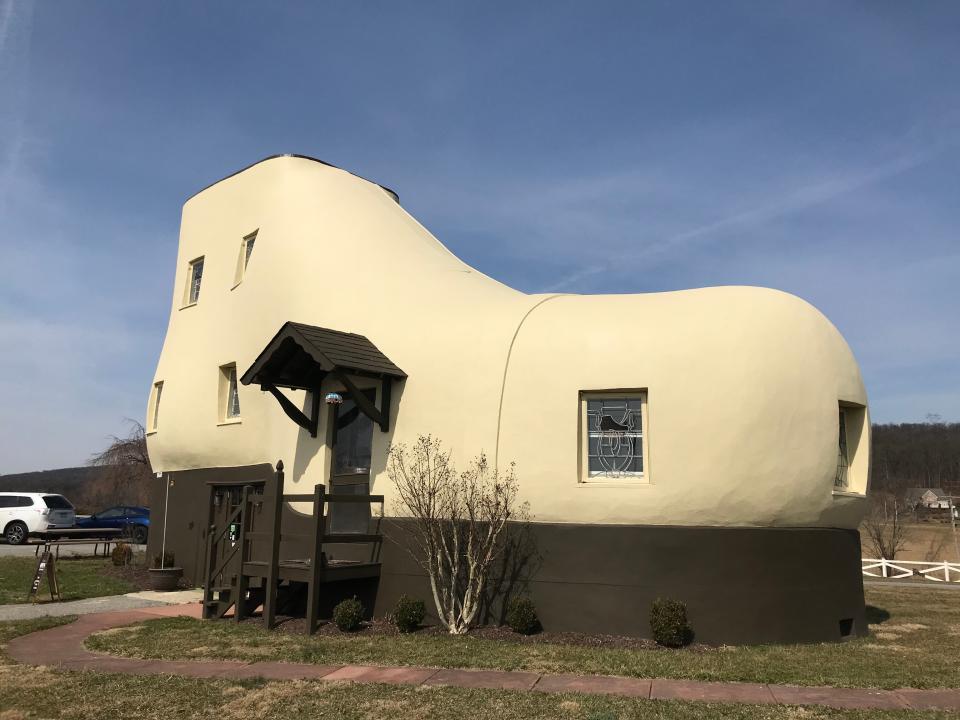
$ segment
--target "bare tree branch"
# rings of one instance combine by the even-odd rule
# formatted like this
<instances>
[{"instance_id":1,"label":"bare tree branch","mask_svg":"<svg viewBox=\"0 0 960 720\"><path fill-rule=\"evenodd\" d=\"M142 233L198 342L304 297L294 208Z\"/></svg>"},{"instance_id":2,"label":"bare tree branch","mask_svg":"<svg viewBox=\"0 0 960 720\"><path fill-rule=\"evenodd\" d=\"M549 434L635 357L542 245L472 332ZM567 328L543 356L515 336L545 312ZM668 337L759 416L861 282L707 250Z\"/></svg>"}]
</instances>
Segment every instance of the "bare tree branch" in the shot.
<instances>
[{"instance_id":1,"label":"bare tree branch","mask_svg":"<svg viewBox=\"0 0 960 720\"><path fill-rule=\"evenodd\" d=\"M490 467L483 453L472 461L468 470L458 474L451 461L449 452L443 452L440 441L429 436L420 436L411 450L403 445L391 447L386 471L396 487L399 500L398 514L411 517L413 529L408 549L414 559L428 574L434 601L440 621L451 634L465 634L476 621L479 611L486 599L485 592L491 569L504 548L504 530L511 521L529 519L528 505L518 501L518 486L513 465L503 475Z\"/></svg>"}]
</instances>

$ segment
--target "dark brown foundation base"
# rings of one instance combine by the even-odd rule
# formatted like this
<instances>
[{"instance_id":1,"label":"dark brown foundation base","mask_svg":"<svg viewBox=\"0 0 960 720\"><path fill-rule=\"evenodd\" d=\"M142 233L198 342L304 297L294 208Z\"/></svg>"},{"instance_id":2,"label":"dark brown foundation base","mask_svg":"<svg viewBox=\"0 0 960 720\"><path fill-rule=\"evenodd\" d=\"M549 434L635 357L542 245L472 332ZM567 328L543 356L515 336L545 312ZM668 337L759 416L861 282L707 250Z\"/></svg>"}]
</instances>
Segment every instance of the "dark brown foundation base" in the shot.
<instances>
[{"instance_id":1,"label":"dark brown foundation base","mask_svg":"<svg viewBox=\"0 0 960 720\"><path fill-rule=\"evenodd\" d=\"M697 641L712 644L743 644L839 641L846 637L867 634L858 535L854 530L807 528L722 528L535 524L531 533L538 559L532 564L532 579L515 581L506 594L530 594L545 629L560 631L649 636L649 608L657 597L685 601ZM270 478L269 466L172 472L166 548L174 551L187 579L201 581L208 480ZM387 520L383 528L387 537L382 552L383 567L374 608L375 616L387 615L402 593L418 597L432 607L428 581L405 550L406 520ZM150 552L159 552L166 478L156 482ZM488 614L489 621L498 621L503 595ZM290 513L291 532L306 531L294 527L300 517ZM296 557L298 548L284 546L285 557ZM350 550L345 546L341 557L348 558Z\"/></svg>"}]
</instances>

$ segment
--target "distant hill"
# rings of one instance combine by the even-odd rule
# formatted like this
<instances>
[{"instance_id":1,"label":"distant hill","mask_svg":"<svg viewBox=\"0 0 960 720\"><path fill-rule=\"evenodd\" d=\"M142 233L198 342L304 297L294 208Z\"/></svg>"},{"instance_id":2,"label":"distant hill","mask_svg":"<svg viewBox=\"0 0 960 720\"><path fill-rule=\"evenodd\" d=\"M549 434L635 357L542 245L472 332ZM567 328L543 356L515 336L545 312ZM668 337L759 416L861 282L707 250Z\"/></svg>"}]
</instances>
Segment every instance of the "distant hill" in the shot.
<instances>
[{"instance_id":1,"label":"distant hill","mask_svg":"<svg viewBox=\"0 0 960 720\"><path fill-rule=\"evenodd\" d=\"M96 478L102 472L101 468L86 466L0 475L0 491L5 492L15 491L32 492L46 492L65 495L70 500L83 496L86 491L86 486Z\"/></svg>"}]
</instances>

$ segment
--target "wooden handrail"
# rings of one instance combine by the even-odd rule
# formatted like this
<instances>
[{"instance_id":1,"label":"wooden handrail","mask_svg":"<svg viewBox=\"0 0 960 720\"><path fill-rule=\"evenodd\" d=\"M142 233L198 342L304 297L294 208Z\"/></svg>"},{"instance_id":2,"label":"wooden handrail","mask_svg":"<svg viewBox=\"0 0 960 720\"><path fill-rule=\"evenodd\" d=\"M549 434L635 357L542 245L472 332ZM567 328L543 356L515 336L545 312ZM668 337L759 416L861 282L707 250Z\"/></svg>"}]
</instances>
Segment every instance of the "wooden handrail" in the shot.
<instances>
[{"instance_id":1,"label":"wooden handrail","mask_svg":"<svg viewBox=\"0 0 960 720\"><path fill-rule=\"evenodd\" d=\"M331 503L335 502L342 503L384 503L384 495L356 495L331 493L326 495L325 499L327 503Z\"/></svg>"},{"instance_id":2,"label":"wooden handrail","mask_svg":"<svg viewBox=\"0 0 960 720\"><path fill-rule=\"evenodd\" d=\"M335 534L327 534L322 537L322 543L356 543L381 542L384 537L380 534L339 533Z\"/></svg>"},{"instance_id":3,"label":"wooden handrail","mask_svg":"<svg viewBox=\"0 0 960 720\"><path fill-rule=\"evenodd\" d=\"M359 495L330 493L325 495L324 499L326 503L336 502L349 503L384 503L384 495ZM315 498L313 494L287 494L282 497L285 502L313 502Z\"/></svg>"}]
</instances>

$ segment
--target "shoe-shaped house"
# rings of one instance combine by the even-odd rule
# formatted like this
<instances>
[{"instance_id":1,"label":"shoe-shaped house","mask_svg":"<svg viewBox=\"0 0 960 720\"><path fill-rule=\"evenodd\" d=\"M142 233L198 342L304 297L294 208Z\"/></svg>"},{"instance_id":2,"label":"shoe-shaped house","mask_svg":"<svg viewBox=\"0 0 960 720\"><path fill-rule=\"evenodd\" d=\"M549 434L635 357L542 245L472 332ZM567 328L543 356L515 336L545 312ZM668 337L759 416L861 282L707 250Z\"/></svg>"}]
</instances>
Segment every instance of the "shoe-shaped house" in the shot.
<instances>
[{"instance_id":1,"label":"shoe-shaped house","mask_svg":"<svg viewBox=\"0 0 960 720\"><path fill-rule=\"evenodd\" d=\"M278 459L285 463L285 491L307 494L322 483L332 492L382 493L388 517L396 512L394 491L385 470L388 447L429 433L441 439L462 465L482 450L501 467L515 461L523 500L529 501L539 558L527 588L547 629L646 635L650 601L663 596L685 601L698 640L717 643L835 640L866 632L857 527L865 509L869 447L867 399L856 361L837 329L811 304L782 292L752 287L725 287L630 295L523 294L465 265L404 210L394 192L340 169L301 155L268 158L205 188L184 205L170 321L151 392L146 423L150 457L156 472L151 553L164 542L188 577L200 583L206 542L209 482L238 483L271 476ZM430 599L425 579L401 548L388 541L372 602L378 615L387 611L402 592ZM282 551L296 556L296 537Z\"/></svg>"}]
</instances>

